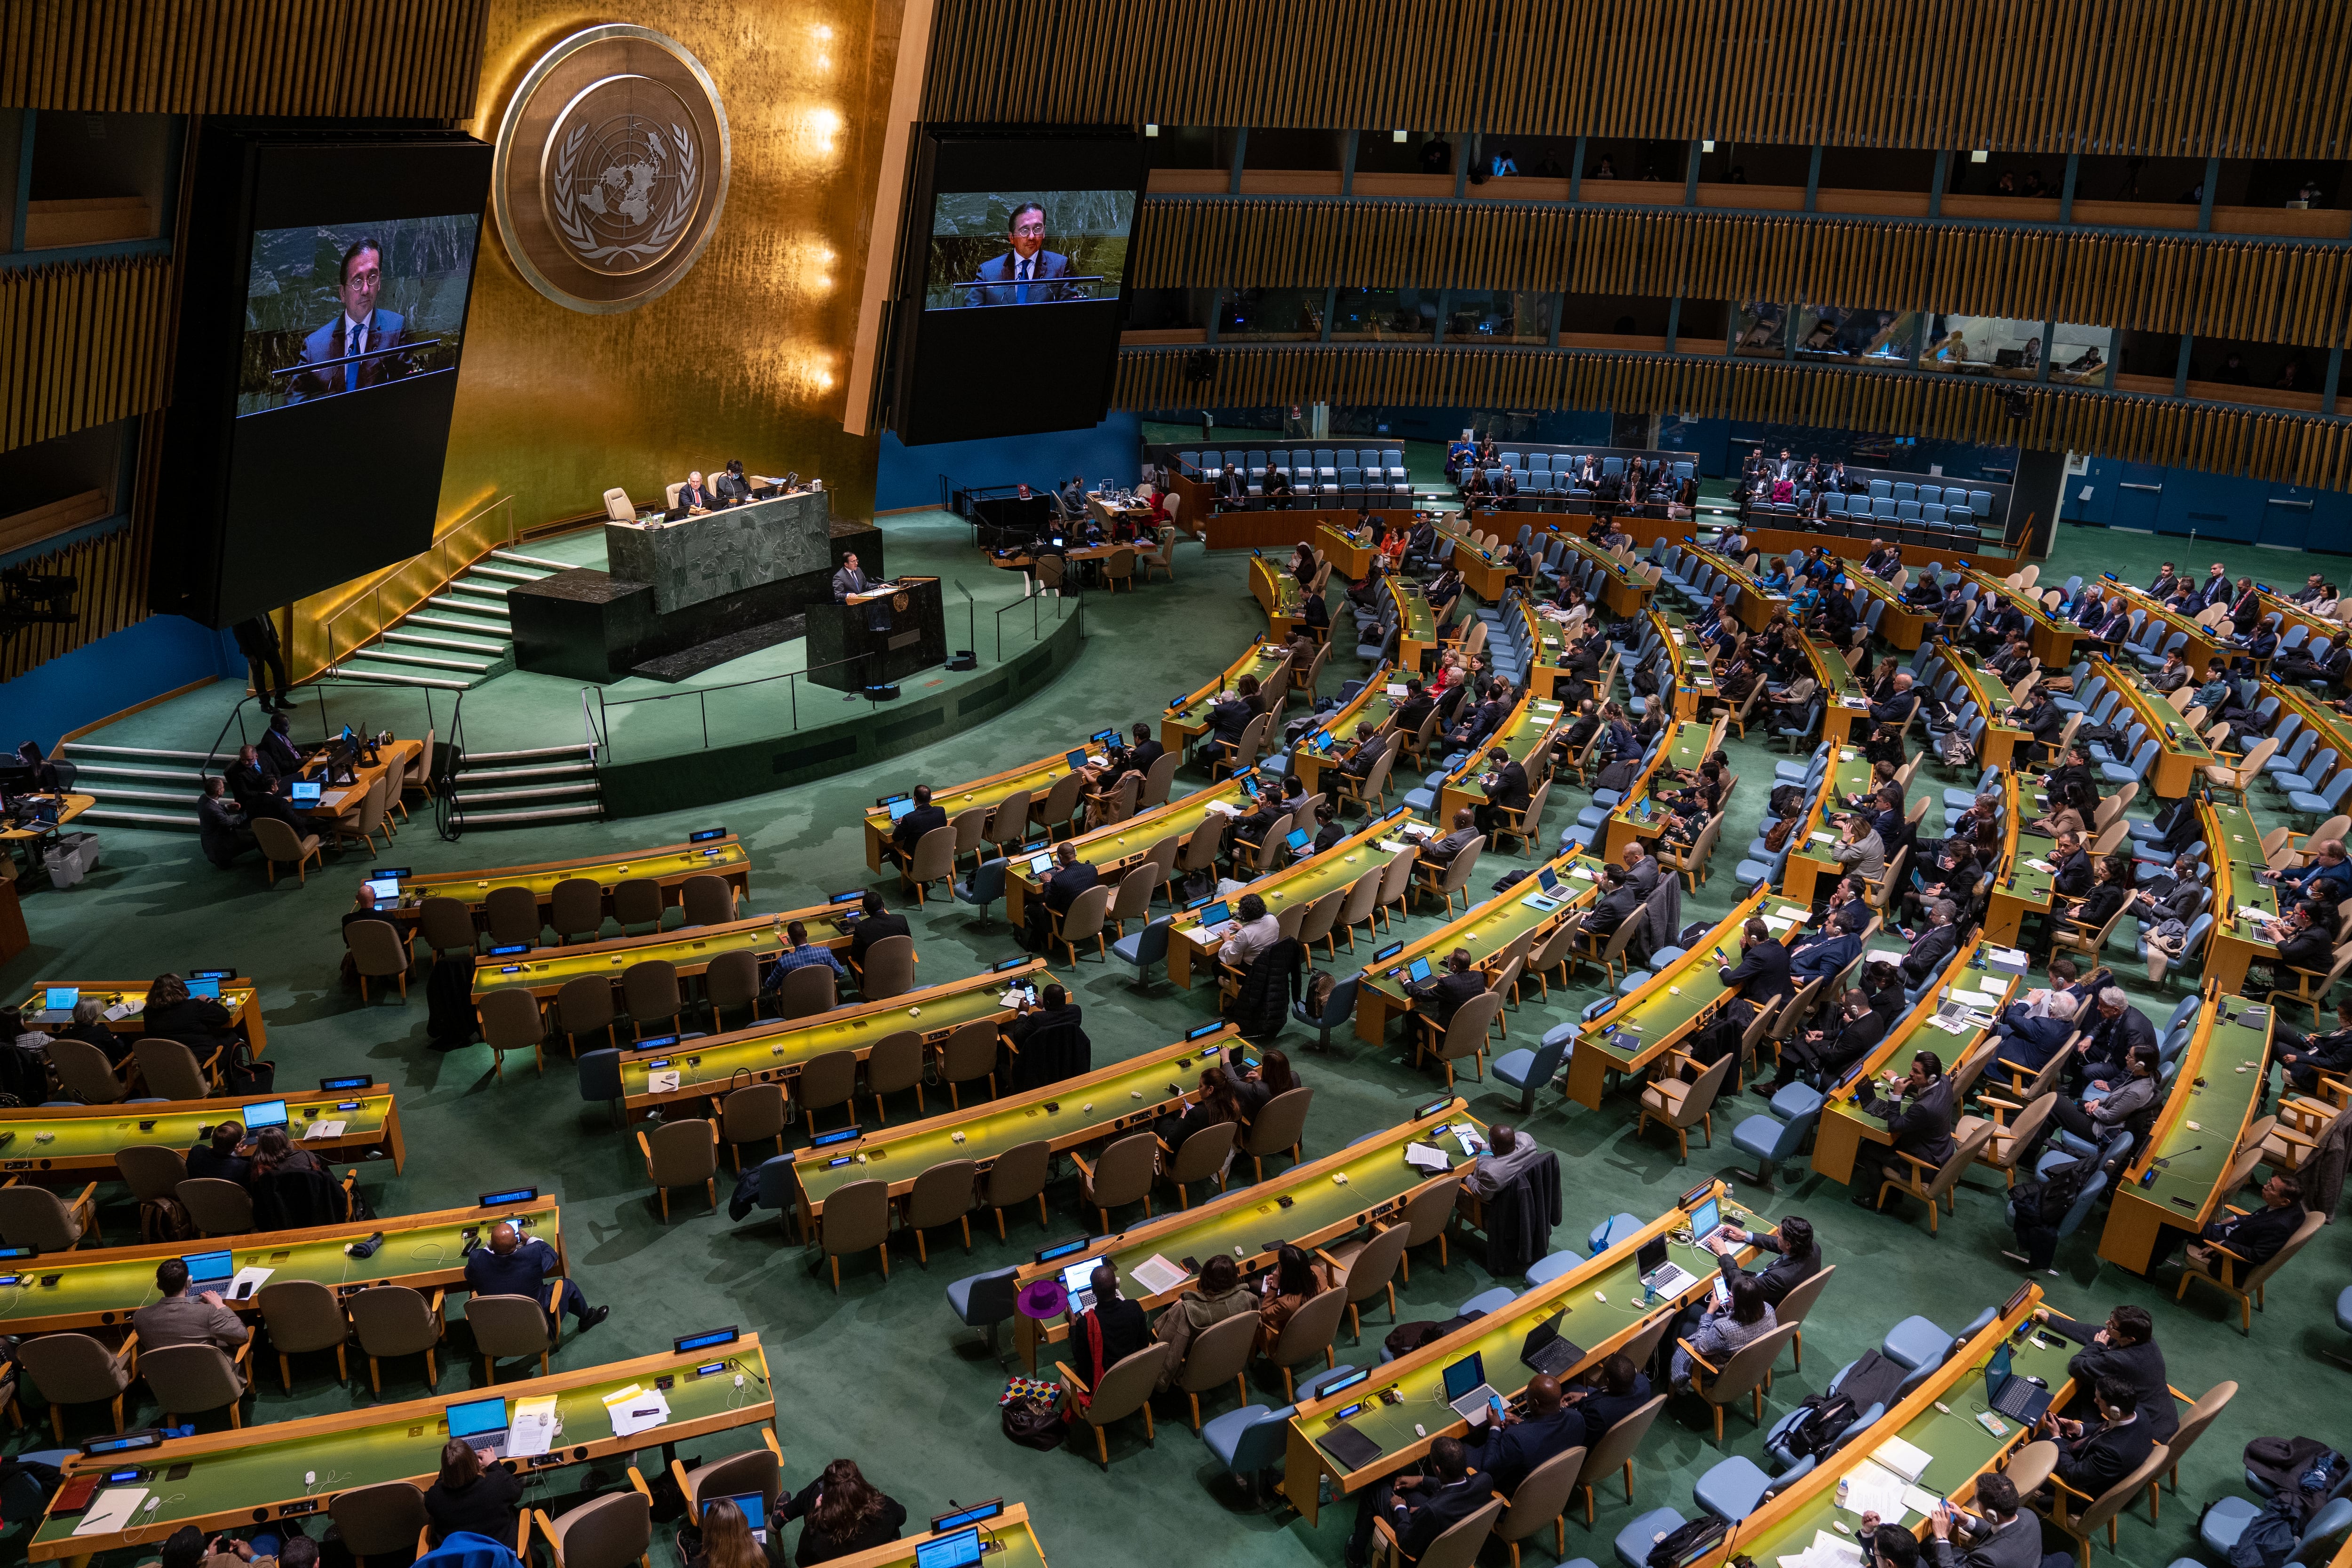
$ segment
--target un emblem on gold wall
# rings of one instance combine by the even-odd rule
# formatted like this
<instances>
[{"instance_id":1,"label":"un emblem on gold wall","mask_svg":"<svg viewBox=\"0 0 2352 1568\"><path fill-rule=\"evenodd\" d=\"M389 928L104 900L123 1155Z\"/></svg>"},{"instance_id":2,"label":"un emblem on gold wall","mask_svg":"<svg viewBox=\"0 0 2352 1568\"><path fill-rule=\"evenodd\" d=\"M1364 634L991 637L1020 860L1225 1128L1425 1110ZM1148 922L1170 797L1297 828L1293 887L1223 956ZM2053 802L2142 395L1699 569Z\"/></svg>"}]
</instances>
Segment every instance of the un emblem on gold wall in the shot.
<instances>
[{"instance_id":1,"label":"un emblem on gold wall","mask_svg":"<svg viewBox=\"0 0 2352 1568\"><path fill-rule=\"evenodd\" d=\"M561 40L530 68L506 107L497 142L492 203L502 238L518 268L537 290L567 308L592 313L625 311L667 290L693 266L717 227L730 170L729 132L715 88L703 65L675 40L638 26L614 24L588 28Z\"/></svg>"}]
</instances>

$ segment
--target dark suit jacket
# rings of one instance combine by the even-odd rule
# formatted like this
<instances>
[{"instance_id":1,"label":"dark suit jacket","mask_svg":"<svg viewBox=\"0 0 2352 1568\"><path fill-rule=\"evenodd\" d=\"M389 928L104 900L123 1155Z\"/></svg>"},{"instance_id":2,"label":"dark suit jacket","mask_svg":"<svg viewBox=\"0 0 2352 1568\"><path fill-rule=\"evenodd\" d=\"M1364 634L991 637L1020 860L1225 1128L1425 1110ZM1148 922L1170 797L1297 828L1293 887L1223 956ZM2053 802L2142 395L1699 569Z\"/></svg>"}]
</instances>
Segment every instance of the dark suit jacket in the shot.
<instances>
[{"instance_id":1,"label":"dark suit jacket","mask_svg":"<svg viewBox=\"0 0 2352 1568\"><path fill-rule=\"evenodd\" d=\"M1587 1395L1576 1406L1586 1421L1586 1442L1589 1447L1618 1422L1629 1415L1649 1401L1653 1393L1646 1373L1637 1372L1632 1391L1622 1396L1599 1390Z\"/></svg>"},{"instance_id":2,"label":"dark suit jacket","mask_svg":"<svg viewBox=\"0 0 2352 1568\"><path fill-rule=\"evenodd\" d=\"M832 579L832 591L834 603L844 604L851 595L866 593L871 585L862 568L855 569L845 567L836 571ZM680 504L686 504L686 492L681 490Z\"/></svg>"},{"instance_id":3,"label":"dark suit jacket","mask_svg":"<svg viewBox=\"0 0 2352 1568\"><path fill-rule=\"evenodd\" d=\"M1996 1058L2032 1071L2039 1071L2074 1033L2074 1023L2052 1016L2031 1016L2021 1004L2013 1004L2003 1012L1997 1028L2005 1038Z\"/></svg>"},{"instance_id":4,"label":"dark suit jacket","mask_svg":"<svg viewBox=\"0 0 2352 1568\"><path fill-rule=\"evenodd\" d=\"M1441 1027L1448 1024L1458 1008L1468 1000L1486 992L1487 988L1486 977L1475 969L1464 973L1444 973L1425 983L1407 984L1406 994L1417 1003L1427 1005L1435 1023Z\"/></svg>"},{"instance_id":5,"label":"dark suit jacket","mask_svg":"<svg viewBox=\"0 0 2352 1568\"><path fill-rule=\"evenodd\" d=\"M1823 1266L1818 1245L1811 1253L1801 1258L1789 1258L1769 1236L1762 1233L1749 1233L1749 1243L1760 1250L1774 1255L1774 1260L1754 1277L1768 1300L1777 1308L1794 1287L1819 1272ZM1719 1258L1719 1270L1727 1277L1741 1271L1733 1258L1727 1253Z\"/></svg>"},{"instance_id":6,"label":"dark suit jacket","mask_svg":"<svg viewBox=\"0 0 2352 1568\"><path fill-rule=\"evenodd\" d=\"M1489 803L1497 807L1517 810L1527 806L1530 797L1528 776L1522 764L1516 761L1507 761L1497 771L1496 782L1488 789Z\"/></svg>"},{"instance_id":7,"label":"dark suit jacket","mask_svg":"<svg viewBox=\"0 0 2352 1568\"><path fill-rule=\"evenodd\" d=\"M925 832L948 826L949 820L944 808L934 805L916 806L895 825L892 831L892 842L903 853L911 855Z\"/></svg>"},{"instance_id":8,"label":"dark suit jacket","mask_svg":"<svg viewBox=\"0 0 2352 1568\"><path fill-rule=\"evenodd\" d=\"M1418 1559L1444 1531L1474 1514L1489 1501L1494 1489L1483 1474L1475 1473L1455 1483L1444 1484L1431 1476L1408 1491L1401 1489L1396 1495L1399 1501L1411 1505L1412 1510L1401 1525L1391 1517L1401 1552L1408 1558Z\"/></svg>"},{"instance_id":9,"label":"dark suit jacket","mask_svg":"<svg viewBox=\"0 0 2352 1568\"><path fill-rule=\"evenodd\" d=\"M1055 868L1047 875L1045 889L1047 908L1056 913L1066 913L1079 894L1100 884L1101 879L1095 867L1090 863L1081 860L1070 867Z\"/></svg>"},{"instance_id":10,"label":"dark suit jacket","mask_svg":"<svg viewBox=\"0 0 2352 1568\"><path fill-rule=\"evenodd\" d=\"M337 395L346 390L347 378L352 390L362 389L415 374L416 367L410 356L401 352L366 359L349 366L335 365L287 377L286 401L295 403ZM313 364L346 358L346 319L341 312L305 338L299 363ZM366 353L398 348L409 341L403 316L379 308L371 314L366 335Z\"/></svg>"},{"instance_id":11,"label":"dark suit jacket","mask_svg":"<svg viewBox=\"0 0 2352 1568\"><path fill-rule=\"evenodd\" d=\"M1009 250L980 265L973 276L982 282L1003 285L999 287L974 286L966 291L966 306L1016 304L1017 273L1014 256ZM1041 248L1034 257L1027 303L1085 299L1085 289L1074 285L1047 281L1068 276L1070 269L1067 256Z\"/></svg>"},{"instance_id":12,"label":"dark suit jacket","mask_svg":"<svg viewBox=\"0 0 2352 1568\"><path fill-rule=\"evenodd\" d=\"M2179 1419L2169 1387L2164 1357L2159 1347L2152 1341L2131 1346L2089 1344L2069 1361L2068 1370L2078 1388L2088 1394L2101 1376L2117 1376L2130 1384L2137 1396L2137 1408L2140 1420L2147 1423L2154 1441L2168 1442L2178 1428Z\"/></svg>"},{"instance_id":13,"label":"dark suit jacket","mask_svg":"<svg viewBox=\"0 0 2352 1568\"><path fill-rule=\"evenodd\" d=\"M1722 983L1741 997L1759 1006L1775 999L1793 995L1789 954L1777 940L1767 940L1748 948L1738 963L1726 968L1721 974Z\"/></svg>"},{"instance_id":14,"label":"dark suit jacket","mask_svg":"<svg viewBox=\"0 0 2352 1568\"><path fill-rule=\"evenodd\" d=\"M1585 930L1605 936L1613 934L1621 924L1642 908L1644 895L1630 882L1601 897L1586 920Z\"/></svg>"},{"instance_id":15,"label":"dark suit jacket","mask_svg":"<svg viewBox=\"0 0 2352 1568\"><path fill-rule=\"evenodd\" d=\"M1957 946L1959 932L1955 925L1937 926L1932 923L1913 940L1908 952L1900 966L1906 984L1915 986L1924 982L1948 962Z\"/></svg>"},{"instance_id":16,"label":"dark suit jacket","mask_svg":"<svg viewBox=\"0 0 2352 1568\"><path fill-rule=\"evenodd\" d=\"M2148 1421L2135 1418L2116 1427L2096 1420L2086 1423L2082 1437L2060 1442L2055 1474L2076 1491L2095 1500L2119 1483L2146 1459L2158 1440Z\"/></svg>"},{"instance_id":17,"label":"dark suit jacket","mask_svg":"<svg viewBox=\"0 0 2352 1568\"><path fill-rule=\"evenodd\" d=\"M2055 862L2053 881L2053 890L2070 897L2079 897L2088 892L2093 885L2095 871L2088 851L2079 848L2071 856Z\"/></svg>"},{"instance_id":18,"label":"dark suit jacket","mask_svg":"<svg viewBox=\"0 0 2352 1568\"><path fill-rule=\"evenodd\" d=\"M1984 1538L1958 1542L1941 1541L1930 1534L1922 1546L1930 1568L2039 1568L2042 1556L2040 1517L2030 1510L2022 1510L2006 1525Z\"/></svg>"},{"instance_id":19,"label":"dark suit jacket","mask_svg":"<svg viewBox=\"0 0 2352 1568\"><path fill-rule=\"evenodd\" d=\"M1858 936L1841 931L1807 942L1790 960L1790 968L1792 979L1800 983L1836 974L1861 952L1861 943Z\"/></svg>"},{"instance_id":20,"label":"dark suit jacket","mask_svg":"<svg viewBox=\"0 0 2352 1568\"><path fill-rule=\"evenodd\" d=\"M1939 1166L1957 1151L1951 1134L1954 1118L1948 1079L1938 1078L1906 1107L1900 1100L1876 1099L1876 1088L1865 1084L1871 1097L1857 1102L1859 1108L1886 1122L1895 1150Z\"/></svg>"},{"instance_id":21,"label":"dark suit jacket","mask_svg":"<svg viewBox=\"0 0 2352 1568\"><path fill-rule=\"evenodd\" d=\"M1573 1405L1564 1405L1549 1417L1531 1416L1518 1423L1497 1429L1491 1424L1477 1428L1477 1462L1492 1488L1507 1496L1513 1494L1533 1470L1550 1458L1583 1444L1587 1424L1580 1411Z\"/></svg>"},{"instance_id":22,"label":"dark suit jacket","mask_svg":"<svg viewBox=\"0 0 2352 1568\"><path fill-rule=\"evenodd\" d=\"M880 914L863 917L855 923L846 956L852 963L862 966L867 952L875 942L893 935L910 935L910 928L906 917L894 911L887 910Z\"/></svg>"},{"instance_id":23,"label":"dark suit jacket","mask_svg":"<svg viewBox=\"0 0 2352 1568\"><path fill-rule=\"evenodd\" d=\"M2266 1205L2242 1215L2232 1215L2208 1225L2202 1234L2203 1239L2221 1243L2252 1265L2266 1261L2290 1239L2305 1216L2305 1207L2299 1202L2284 1208L2272 1208Z\"/></svg>"},{"instance_id":24,"label":"dark suit jacket","mask_svg":"<svg viewBox=\"0 0 2352 1568\"><path fill-rule=\"evenodd\" d=\"M754 487L748 477L739 478L730 473L722 471L710 485L712 490L720 500L748 500L751 497Z\"/></svg>"}]
</instances>

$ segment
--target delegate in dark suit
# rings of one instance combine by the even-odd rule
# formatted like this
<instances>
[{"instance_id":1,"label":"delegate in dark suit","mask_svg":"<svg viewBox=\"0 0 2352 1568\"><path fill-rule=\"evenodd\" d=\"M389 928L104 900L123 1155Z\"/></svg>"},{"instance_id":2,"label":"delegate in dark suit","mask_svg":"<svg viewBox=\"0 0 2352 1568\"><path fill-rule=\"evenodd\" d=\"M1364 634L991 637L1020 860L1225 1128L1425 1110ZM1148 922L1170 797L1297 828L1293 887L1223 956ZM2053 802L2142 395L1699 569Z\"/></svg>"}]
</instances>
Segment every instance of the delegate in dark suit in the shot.
<instances>
[{"instance_id":1,"label":"delegate in dark suit","mask_svg":"<svg viewBox=\"0 0 2352 1568\"><path fill-rule=\"evenodd\" d=\"M1803 944L1790 959L1790 971L1792 979L1801 984L1834 975L1845 968L1861 952L1862 944L1858 937L1842 931L1835 931L1831 934L1821 936Z\"/></svg>"},{"instance_id":2,"label":"delegate in dark suit","mask_svg":"<svg viewBox=\"0 0 2352 1568\"><path fill-rule=\"evenodd\" d=\"M1533 1414L1498 1430L1490 1423L1474 1430L1480 1470L1492 1488L1507 1496L1515 1493L1533 1470L1559 1454L1584 1444L1586 1423L1580 1408L1565 1404L1547 1415Z\"/></svg>"},{"instance_id":3,"label":"delegate in dark suit","mask_svg":"<svg viewBox=\"0 0 2352 1568\"><path fill-rule=\"evenodd\" d=\"M1066 255L1040 249L1023 268L1010 250L982 264L974 275L978 282L967 290L965 302L968 307L1026 304L1084 299L1087 292L1079 286L1053 280L1067 277L1071 270Z\"/></svg>"},{"instance_id":4,"label":"delegate in dark suit","mask_svg":"<svg viewBox=\"0 0 2352 1568\"><path fill-rule=\"evenodd\" d=\"M833 599L836 605L847 605L852 596L867 593L873 586L860 566L848 564L836 571L832 580ZM867 627L873 631L887 631L892 624L888 601L885 597L867 601L866 606Z\"/></svg>"},{"instance_id":5,"label":"delegate in dark suit","mask_svg":"<svg viewBox=\"0 0 2352 1568\"><path fill-rule=\"evenodd\" d=\"M2094 1420L2084 1423L2080 1436L2057 1439L2060 1455L2053 1473L2083 1497L2097 1499L2126 1478L2147 1458L2157 1440L2150 1424L2136 1415L2118 1423Z\"/></svg>"},{"instance_id":6,"label":"delegate in dark suit","mask_svg":"<svg viewBox=\"0 0 2352 1568\"><path fill-rule=\"evenodd\" d=\"M534 1238L523 1242L509 1226L502 1225L494 1230L491 1243L467 1256L465 1268L466 1286L478 1297L487 1295L522 1296L545 1306L548 1293L543 1282L562 1270L559 1258L549 1243ZM558 1310L583 1319L592 1311L576 1284L568 1279L562 1281Z\"/></svg>"},{"instance_id":7,"label":"delegate in dark suit","mask_svg":"<svg viewBox=\"0 0 2352 1568\"><path fill-rule=\"evenodd\" d=\"M1885 1122L1893 1142L1890 1148L1865 1142L1856 1155L1857 1200L1875 1205L1882 1181L1907 1184L1914 1168L1901 1156L1908 1154L1938 1168L1956 1152L1951 1134L1955 1119L1948 1080L1939 1075L1916 1091L1907 1107L1901 1099L1878 1100L1876 1085L1865 1079L1855 1108Z\"/></svg>"},{"instance_id":8,"label":"delegate in dark suit","mask_svg":"<svg viewBox=\"0 0 2352 1568\"><path fill-rule=\"evenodd\" d=\"M900 859L910 859L924 833L950 825L945 809L930 805L919 805L912 809L893 826L891 848Z\"/></svg>"},{"instance_id":9,"label":"delegate in dark suit","mask_svg":"<svg viewBox=\"0 0 2352 1568\"><path fill-rule=\"evenodd\" d=\"M1906 985L1916 986L1922 984L1948 961L1957 945L1958 934L1957 928L1949 924L1932 924L1915 938L1900 966Z\"/></svg>"},{"instance_id":10,"label":"delegate in dark suit","mask_svg":"<svg viewBox=\"0 0 2352 1568\"><path fill-rule=\"evenodd\" d=\"M287 378L287 402L299 403L373 386L415 374L417 366L407 353L380 352L399 349L409 342L404 317L395 312L379 309L373 310L354 339L352 320L342 313L305 338L299 363L326 367L299 372ZM347 364L330 364L357 353L373 356Z\"/></svg>"},{"instance_id":11,"label":"delegate in dark suit","mask_svg":"<svg viewBox=\"0 0 2352 1568\"><path fill-rule=\"evenodd\" d=\"M1930 1535L1923 1547L1930 1568L2038 1568L2044 1557L2042 1545L2040 1516L2025 1510L1986 1536L1971 1538L1958 1544Z\"/></svg>"},{"instance_id":12,"label":"delegate in dark suit","mask_svg":"<svg viewBox=\"0 0 2352 1568\"><path fill-rule=\"evenodd\" d=\"M893 935L911 935L907 917L894 911L886 912L867 914L855 923L846 956L852 964L862 969L868 950L877 942Z\"/></svg>"},{"instance_id":13,"label":"delegate in dark suit","mask_svg":"<svg viewBox=\"0 0 2352 1568\"><path fill-rule=\"evenodd\" d=\"M1042 945L1052 928L1047 914L1065 915L1079 894L1100 884L1100 878L1093 864L1081 860L1070 865L1055 867L1045 878L1043 900L1030 900L1024 912L1031 946Z\"/></svg>"}]
</instances>

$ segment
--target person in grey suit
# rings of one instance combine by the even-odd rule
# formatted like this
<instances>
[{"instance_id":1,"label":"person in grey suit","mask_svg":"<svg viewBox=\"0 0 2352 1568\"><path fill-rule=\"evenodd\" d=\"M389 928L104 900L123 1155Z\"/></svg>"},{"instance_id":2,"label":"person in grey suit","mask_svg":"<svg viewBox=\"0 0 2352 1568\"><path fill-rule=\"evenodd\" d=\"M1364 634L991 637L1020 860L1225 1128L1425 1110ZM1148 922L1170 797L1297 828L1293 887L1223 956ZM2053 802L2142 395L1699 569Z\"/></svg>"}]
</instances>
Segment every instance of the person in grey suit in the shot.
<instances>
[{"instance_id":1,"label":"person in grey suit","mask_svg":"<svg viewBox=\"0 0 2352 1568\"><path fill-rule=\"evenodd\" d=\"M247 1340L250 1331L235 1312L226 1307L218 1292L207 1290L192 1297L187 1292L190 1278L187 1264L174 1257L158 1265L155 1283L163 1299L134 1311L131 1325L143 1349L150 1350L162 1346L208 1343L232 1355Z\"/></svg>"},{"instance_id":2,"label":"person in grey suit","mask_svg":"<svg viewBox=\"0 0 2352 1568\"><path fill-rule=\"evenodd\" d=\"M845 556L843 564L831 580L834 603L846 605L852 596L867 593L874 585L863 572L857 556L853 552ZM867 629L877 632L888 630L892 624L888 600L877 598L866 605Z\"/></svg>"},{"instance_id":3,"label":"person in grey suit","mask_svg":"<svg viewBox=\"0 0 2352 1568\"><path fill-rule=\"evenodd\" d=\"M410 342L404 319L400 314L375 307L382 285L382 251L375 240L361 238L344 251L336 294L343 308L337 317L305 338L299 363L325 366L287 377L286 401L299 403L381 384L416 374L416 365L406 353L385 353ZM333 363L362 353L373 356L347 363Z\"/></svg>"},{"instance_id":4,"label":"person in grey suit","mask_svg":"<svg viewBox=\"0 0 2352 1568\"><path fill-rule=\"evenodd\" d=\"M2037 1568L2043 1560L2039 1518L2021 1513L2016 1488L2007 1476L1993 1471L1979 1480L1974 1500L1983 1511L1975 1517L1955 1513L1948 1503L1930 1517L1932 1535L1924 1551L1931 1568ZM1956 1531L1960 1539L1956 1549L1954 1539Z\"/></svg>"},{"instance_id":5,"label":"person in grey suit","mask_svg":"<svg viewBox=\"0 0 2352 1568\"><path fill-rule=\"evenodd\" d=\"M1016 205L1008 218L1007 252L982 264L976 271L977 283L967 290L965 304L971 307L1027 304L1085 299L1085 291L1076 285L1054 281L1070 275L1068 257L1042 248L1046 226L1044 207L1033 202Z\"/></svg>"}]
</instances>

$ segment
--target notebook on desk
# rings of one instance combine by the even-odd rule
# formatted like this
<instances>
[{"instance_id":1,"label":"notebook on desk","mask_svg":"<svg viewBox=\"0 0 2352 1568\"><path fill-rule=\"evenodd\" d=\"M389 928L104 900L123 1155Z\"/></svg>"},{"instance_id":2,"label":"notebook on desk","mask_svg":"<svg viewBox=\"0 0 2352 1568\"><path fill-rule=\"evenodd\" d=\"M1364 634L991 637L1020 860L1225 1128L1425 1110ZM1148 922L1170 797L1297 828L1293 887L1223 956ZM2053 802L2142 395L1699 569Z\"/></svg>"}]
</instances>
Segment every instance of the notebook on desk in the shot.
<instances>
[{"instance_id":1,"label":"notebook on desk","mask_svg":"<svg viewBox=\"0 0 2352 1568\"><path fill-rule=\"evenodd\" d=\"M1345 1471L1360 1470L1379 1458L1384 1451L1379 1444L1349 1426L1340 1425L1317 1440L1318 1445L1338 1460Z\"/></svg>"}]
</instances>

